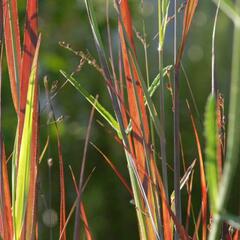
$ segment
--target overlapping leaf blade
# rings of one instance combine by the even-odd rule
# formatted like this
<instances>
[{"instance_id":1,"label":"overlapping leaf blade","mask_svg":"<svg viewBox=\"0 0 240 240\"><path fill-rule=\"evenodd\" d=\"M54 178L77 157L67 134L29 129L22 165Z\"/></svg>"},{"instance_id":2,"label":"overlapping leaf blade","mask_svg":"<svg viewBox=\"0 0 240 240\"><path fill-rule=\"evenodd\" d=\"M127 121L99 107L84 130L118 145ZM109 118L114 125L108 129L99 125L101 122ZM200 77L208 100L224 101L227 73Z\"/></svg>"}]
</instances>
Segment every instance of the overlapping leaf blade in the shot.
<instances>
[{"instance_id":1,"label":"overlapping leaf blade","mask_svg":"<svg viewBox=\"0 0 240 240\"><path fill-rule=\"evenodd\" d=\"M22 138L19 155L17 176L16 187L16 193L15 206L13 210L14 215L15 233L15 238L19 239L22 230L26 209L28 198L30 182L30 173L31 161L33 128L34 122L33 118L34 112L35 91L36 79L40 42L41 38L39 38L34 57L30 76L29 81L29 85L28 89L26 110L25 114Z\"/></svg>"}]
</instances>

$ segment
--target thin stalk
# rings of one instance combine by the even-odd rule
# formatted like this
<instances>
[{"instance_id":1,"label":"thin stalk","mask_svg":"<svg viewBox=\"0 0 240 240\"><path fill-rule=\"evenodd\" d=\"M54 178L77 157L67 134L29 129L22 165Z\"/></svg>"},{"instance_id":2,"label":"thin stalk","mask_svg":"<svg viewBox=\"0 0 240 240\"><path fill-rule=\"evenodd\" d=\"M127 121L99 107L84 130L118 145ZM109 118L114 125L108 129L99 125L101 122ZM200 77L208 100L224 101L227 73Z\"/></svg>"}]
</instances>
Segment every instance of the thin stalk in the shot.
<instances>
[{"instance_id":1,"label":"thin stalk","mask_svg":"<svg viewBox=\"0 0 240 240\"><path fill-rule=\"evenodd\" d=\"M82 188L84 184L84 174L86 162L88 146L91 132L92 125L94 114L95 109L94 106L93 106L91 111L87 129L84 147L82 161L80 172L80 176L79 180L78 191L77 204L75 217L74 234L74 238L75 240L80 239L80 208L82 200L82 192L83 194ZM96 98L96 100L97 102L98 95ZM95 103L96 105L96 101Z\"/></svg>"},{"instance_id":2,"label":"thin stalk","mask_svg":"<svg viewBox=\"0 0 240 240\"><path fill-rule=\"evenodd\" d=\"M220 5L221 1L222 0L219 0L215 16L213 29L212 38L212 80L211 93L212 95L216 95L215 73L215 44L216 28L217 22L219 10Z\"/></svg>"},{"instance_id":3,"label":"thin stalk","mask_svg":"<svg viewBox=\"0 0 240 240\"><path fill-rule=\"evenodd\" d=\"M2 27L1 25L0 34L0 197L0 212L3 215L4 208L3 210L4 204L4 192L3 175L3 168L2 170L3 164L2 147L3 147L2 140L2 59L3 47L3 43L2 41L3 37L2 32L3 34ZM0 21L2 21L2 14L1 12ZM1 5L3 3L1 2L0 2ZM3 223L4 225L4 220ZM1 225L0 227L2 227ZM4 217L5 219L5 216Z\"/></svg>"},{"instance_id":4,"label":"thin stalk","mask_svg":"<svg viewBox=\"0 0 240 240\"><path fill-rule=\"evenodd\" d=\"M165 118L164 97L164 90L163 71L163 52L164 36L164 32L162 37L161 38L163 30L166 27L162 25L162 16L163 18L162 14L162 4L163 4L161 0L159 0L158 3L158 10L159 38L159 67L160 87L160 121L162 125L163 130L160 135L160 144L161 154L162 172L164 188L166 195L166 199L168 204L169 203L168 182L167 166L166 147L165 122Z\"/></svg>"},{"instance_id":5,"label":"thin stalk","mask_svg":"<svg viewBox=\"0 0 240 240\"><path fill-rule=\"evenodd\" d=\"M146 76L147 88L149 89L151 82L150 84L149 70L148 55L148 51L146 31L146 27L144 19L144 16L142 21L143 33L143 40L144 38L143 44L144 52L145 66ZM163 238L163 230L161 226L162 226L161 211L161 207L159 201L158 194L155 190L154 195L154 200L156 208L157 222L157 224L159 228L159 235L162 240ZM151 146L153 150L153 158L155 162L157 159L156 143L155 138L155 133L154 128L153 121L150 117L149 123L150 121L150 125L151 142ZM142 16L144 12L144 2L143 0L141 1L142 7Z\"/></svg>"},{"instance_id":6,"label":"thin stalk","mask_svg":"<svg viewBox=\"0 0 240 240\"><path fill-rule=\"evenodd\" d=\"M143 28L143 37L144 41L143 45L144 51L145 67L146 75L147 88L149 89L150 85L149 68L148 57L147 43L146 34L146 28L144 18L142 22ZM150 117L150 124L151 142L151 146L152 144L154 151L156 146L155 141L155 135L153 123L152 119ZM157 155L155 150L153 153L154 157L154 159L157 159ZM142 3L142 14L144 11L143 4L143 0Z\"/></svg>"},{"instance_id":7,"label":"thin stalk","mask_svg":"<svg viewBox=\"0 0 240 240\"><path fill-rule=\"evenodd\" d=\"M136 208L136 212L138 220L139 227L140 237L141 240L146 240L148 239L147 235L147 231L145 222L144 218L145 218L143 211L141 207L141 200L140 202L141 197L141 193L140 193L136 177L134 174L133 168L131 162L131 157L127 150L125 150L125 153L127 161L128 169L131 183L134 197L134 200Z\"/></svg>"},{"instance_id":8,"label":"thin stalk","mask_svg":"<svg viewBox=\"0 0 240 240\"><path fill-rule=\"evenodd\" d=\"M173 116L174 120L174 179L175 201L175 206L176 216L179 223L180 225L181 223L181 206L180 185L180 144L179 137L180 123L179 110L180 106L179 101L179 64L176 65L177 57L177 0L174 0L174 53L175 72L174 77L174 112ZM175 240L179 239L178 233L177 232L175 228Z\"/></svg>"},{"instance_id":9,"label":"thin stalk","mask_svg":"<svg viewBox=\"0 0 240 240\"><path fill-rule=\"evenodd\" d=\"M230 191L237 168L239 160L240 129L239 121L240 117L239 99L240 93L240 56L240 24L236 21L234 24L233 50L232 60L231 83L230 97L229 114L228 135L227 148L226 161L225 161L222 180L220 184L219 195L217 205L217 212L214 216L214 220L213 222L212 229L209 236L209 240L219 239L221 226L222 222L221 215L224 211L228 200L230 195ZM236 10L240 13L240 0L237 0L235 6L236 4Z\"/></svg>"}]
</instances>

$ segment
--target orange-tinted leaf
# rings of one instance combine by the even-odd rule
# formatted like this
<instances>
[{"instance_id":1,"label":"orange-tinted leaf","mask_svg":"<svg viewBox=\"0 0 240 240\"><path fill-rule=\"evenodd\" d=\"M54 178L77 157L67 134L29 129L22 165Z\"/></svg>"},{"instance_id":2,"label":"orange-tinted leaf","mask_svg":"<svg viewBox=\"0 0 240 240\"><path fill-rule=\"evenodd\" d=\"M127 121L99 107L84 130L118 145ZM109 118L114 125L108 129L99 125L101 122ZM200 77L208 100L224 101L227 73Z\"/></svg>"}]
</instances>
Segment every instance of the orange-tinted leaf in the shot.
<instances>
[{"instance_id":1,"label":"orange-tinted leaf","mask_svg":"<svg viewBox=\"0 0 240 240\"><path fill-rule=\"evenodd\" d=\"M240 236L240 230L236 230L236 231L234 235L233 240L239 240Z\"/></svg>"},{"instance_id":2,"label":"orange-tinted leaf","mask_svg":"<svg viewBox=\"0 0 240 240\"><path fill-rule=\"evenodd\" d=\"M154 190L152 186L151 181L148 181L147 161L153 161L152 156L148 148L150 143L150 136L147 113L144 102L144 95L140 79L138 74L137 67L133 59L134 56L128 54L129 49L128 49L126 41L130 41L130 46L132 50L132 54L136 55L135 50L133 35L131 15L129 7L128 0L121 0L119 3L119 11L120 15L119 24L119 34L121 46L121 50L127 91L129 111L131 117L132 123L132 135L134 150L135 154L133 155L140 180L143 185L147 198L151 213L154 219L147 218L146 219L147 232L149 239L155 239L156 237L155 226L153 226L153 219L156 223L156 206L154 198ZM154 181L155 178L155 172L152 172L152 177ZM144 211L147 209L143 209Z\"/></svg>"},{"instance_id":3,"label":"orange-tinted leaf","mask_svg":"<svg viewBox=\"0 0 240 240\"><path fill-rule=\"evenodd\" d=\"M26 16L26 20L24 32L24 40L22 60L22 66L20 88L20 101L19 124L19 139L21 139L22 130L25 112L26 103L27 95L27 87L29 82L29 78L31 71L31 66L33 63L33 58L36 51L39 51L37 44L38 36L37 38L38 17L37 0L27 0ZM37 217L37 180L38 168L39 146L39 112L38 89L38 84L35 85L33 112L33 121L32 142L31 163L30 190L29 188L28 205L26 219L26 238L31 239L34 237L36 225Z\"/></svg>"},{"instance_id":4,"label":"orange-tinted leaf","mask_svg":"<svg viewBox=\"0 0 240 240\"><path fill-rule=\"evenodd\" d=\"M84 206L83 201L81 201L80 206L80 212L82 220L83 220L85 232L87 240L92 240L92 235L90 231L87 217ZM79 197L79 193L75 177L71 168L70 169L71 173L75 189L78 197ZM74 204L73 208L75 208L75 205L77 204ZM77 203L77 198L75 202Z\"/></svg>"},{"instance_id":5,"label":"orange-tinted leaf","mask_svg":"<svg viewBox=\"0 0 240 240\"><path fill-rule=\"evenodd\" d=\"M205 175L203 159L201 145L199 138L198 133L194 119L189 105L187 101L187 105L189 112L189 113L191 120L197 146L198 153L200 166L201 187L202 197L202 208L201 206L202 212L202 239L205 240L207 239L207 190L206 179Z\"/></svg>"},{"instance_id":6,"label":"orange-tinted leaf","mask_svg":"<svg viewBox=\"0 0 240 240\"><path fill-rule=\"evenodd\" d=\"M2 149L1 155L1 159L0 161L2 173L1 171L0 175L1 179L0 184L1 182L0 191L1 195L0 196L0 201L3 205L0 209L0 223L2 223L2 228L3 226L2 232L0 232L1 235L2 233L2 238L8 240L14 239L13 238L13 225L12 220L11 201L10 192L8 174L5 150L4 144L2 142L2 138L1 141L1 151Z\"/></svg>"},{"instance_id":7,"label":"orange-tinted leaf","mask_svg":"<svg viewBox=\"0 0 240 240\"><path fill-rule=\"evenodd\" d=\"M21 62L21 67L20 90L20 101L19 124L19 142L21 142L22 131L26 105L27 93L29 78L30 75L33 58L35 52L38 36L38 1L36 0L28 0L27 2L26 13L26 20L24 30L24 35L23 50Z\"/></svg>"},{"instance_id":8,"label":"orange-tinted leaf","mask_svg":"<svg viewBox=\"0 0 240 240\"><path fill-rule=\"evenodd\" d=\"M167 201L165 190L162 179L160 175L155 162L153 160L153 167L155 171L156 179L157 177L157 182L159 189L161 197L162 205L163 224L164 238L164 239L168 239L170 240L173 238L173 234L171 220L170 213L169 211L171 210L169 206L168 205L168 199Z\"/></svg>"},{"instance_id":9,"label":"orange-tinted leaf","mask_svg":"<svg viewBox=\"0 0 240 240\"><path fill-rule=\"evenodd\" d=\"M17 113L18 113L19 103L19 84L21 73L21 55L20 34L19 29L18 14L17 1L15 0L3 0L2 2L3 6L4 22L5 22L4 31L6 51L7 61L10 80L11 90L14 106Z\"/></svg>"},{"instance_id":10,"label":"orange-tinted leaf","mask_svg":"<svg viewBox=\"0 0 240 240\"><path fill-rule=\"evenodd\" d=\"M120 12L123 22L124 27L119 20L119 28L120 40L122 49L122 53L124 68L126 82L128 95L128 101L130 114L134 121L132 125L133 133L134 145L137 162L136 163L137 167L144 169L146 168L144 149L143 145L142 140L139 140L139 137L142 138L141 125L141 121L139 115L137 103L137 99L136 99L134 90L133 81L134 80L136 81L137 91L137 95L140 105L143 122L143 126L145 133L146 140L145 138L144 140L148 146L149 140L149 129L147 116L146 109L144 103L144 97L143 92L137 71L133 61L133 60L128 58L127 48L124 37L123 28L126 30L127 36L130 41L132 49L134 49L132 25L131 17L128 2L128 0L122 0L120 3ZM131 66L133 66L133 75L132 77L131 70ZM140 173L140 177L142 181L144 177Z\"/></svg>"},{"instance_id":11,"label":"orange-tinted leaf","mask_svg":"<svg viewBox=\"0 0 240 240\"><path fill-rule=\"evenodd\" d=\"M182 38L180 46L178 53L176 64L177 67L180 63L182 57L186 42L187 38L189 32L193 17L195 13L197 5L198 5L198 0L187 0L187 3L185 9L184 16L183 29L182 34Z\"/></svg>"}]
</instances>

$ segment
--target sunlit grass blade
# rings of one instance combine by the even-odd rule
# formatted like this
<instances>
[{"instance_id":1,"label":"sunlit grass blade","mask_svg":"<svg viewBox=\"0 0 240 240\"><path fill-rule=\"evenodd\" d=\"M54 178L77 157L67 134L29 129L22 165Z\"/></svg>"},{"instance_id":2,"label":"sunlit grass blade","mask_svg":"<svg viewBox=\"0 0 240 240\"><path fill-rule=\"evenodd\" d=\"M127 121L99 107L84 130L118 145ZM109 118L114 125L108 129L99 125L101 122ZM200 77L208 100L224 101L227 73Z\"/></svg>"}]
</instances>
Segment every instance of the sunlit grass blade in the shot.
<instances>
[{"instance_id":1,"label":"sunlit grass blade","mask_svg":"<svg viewBox=\"0 0 240 240\"><path fill-rule=\"evenodd\" d=\"M144 130L145 134L143 141L145 141L147 145L149 141L149 129L148 122L145 105L144 104L144 97L143 92L137 71L136 70L135 64L132 60L128 55L128 51L123 31L125 31L126 35L129 40L129 46L133 51L134 56L135 54L135 48L133 39L133 35L131 15L128 4L128 0L124 0L120 2L119 7L121 18L124 21L119 21L119 35L121 44L124 70L125 74L126 84L127 88L128 102L130 114L133 119L135 124L132 124L133 133L137 136L141 136L144 134L140 131ZM134 146L136 150L137 166L144 169L146 165L144 153L144 148L142 143L134 137L133 138ZM140 172L142 182L144 177ZM135 81L137 83L134 85Z\"/></svg>"},{"instance_id":2,"label":"sunlit grass blade","mask_svg":"<svg viewBox=\"0 0 240 240\"><path fill-rule=\"evenodd\" d=\"M3 6L4 22L4 31L6 50L7 61L10 80L11 90L14 106L17 113L18 113L19 107L19 90L21 71L21 52L20 37L18 17L18 12L17 1L15 0L3 0L2 2Z\"/></svg>"},{"instance_id":3,"label":"sunlit grass blade","mask_svg":"<svg viewBox=\"0 0 240 240\"><path fill-rule=\"evenodd\" d=\"M148 94L149 92L150 97L152 97L154 93L155 93L157 89L160 85L160 83L162 80L160 76L160 74L158 74L154 79L148 89ZM166 76L168 72L172 69L172 65L168 65L170 66L167 66L161 70L162 72L161 76L164 77Z\"/></svg>"},{"instance_id":4,"label":"sunlit grass blade","mask_svg":"<svg viewBox=\"0 0 240 240\"><path fill-rule=\"evenodd\" d=\"M122 53L125 78L127 89L128 101L129 109L132 120L133 141L136 155L136 165L139 176L142 183L143 184L146 178L143 173L146 173L148 177L155 179L155 172L151 168L151 161L153 161L152 156L149 151L150 135L149 123L147 113L144 102L144 92L137 67L136 66L136 58L135 47L133 39L133 35L131 15L127 0L125 0L118 3L119 15L119 34L121 45L121 53ZM157 207L155 202L158 195L154 194L154 188L149 180L144 187L145 192L149 206L148 213L150 217L144 219L146 226L148 238L155 239L160 237L158 227L159 220L157 222L156 211ZM139 142L139 135L142 140ZM125 42L127 38L128 43ZM144 196L143 192L140 193Z\"/></svg>"},{"instance_id":5,"label":"sunlit grass blade","mask_svg":"<svg viewBox=\"0 0 240 240\"><path fill-rule=\"evenodd\" d=\"M20 92L20 101L19 124L19 138L21 138L22 132L21 133L27 97L27 86L29 82L29 77L31 73L31 66L33 62L34 54L36 50L38 38L38 0L28 0L26 10L26 21L24 31L24 40L23 45L24 47L22 55L21 69ZM38 90L38 86L36 83L34 91L33 114L33 125L31 153L31 157L30 178L31 178L29 190L28 203L28 207L25 224L25 238L30 239L35 238L35 233L37 218L37 185L38 163L39 132L39 111Z\"/></svg>"},{"instance_id":6,"label":"sunlit grass blade","mask_svg":"<svg viewBox=\"0 0 240 240\"><path fill-rule=\"evenodd\" d=\"M182 37L180 45L176 62L176 66L178 66L178 68L183 54L186 43L187 37L191 26L192 20L196 10L198 4L198 0L189 0L186 5L184 13L184 19L183 24Z\"/></svg>"},{"instance_id":7,"label":"sunlit grass blade","mask_svg":"<svg viewBox=\"0 0 240 240\"><path fill-rule=\"evenodd\" d=\"M90 104L95 107L96 111L104 118L117 133L120 138L122 138L120 128L118 123L114 118L110 112L98 102L97 100L95 106L94 103L96 99L83 87L79 81L78 81L72 76L61 70L60 69L61 74L67 79ZM149 88L148 89L149 96L152 97L156 91L160 84L160 80L159 73L154 79ZM167 73L172 67L171 64L163 69L163 77L165 77ZM145 100L145 104L147 104L147 100Z\"/></svg>"},{"instance_id":8,"label":"sunlit grass blade","mask_svg":"<svg viewBox=\"0 0 240 240\"><path fill-rule=\"evenodd\" d=\"M218 175L217 154L217 132L216 111L216 102L215 98L213 95L209 96L206 108L205 117L205 122L204 127L205 127L206 149L206 159L205 164L207 181L208 185L208 190L210 201L210 206L213 213L217 212L216 211L216 203L218 195Z\"/></svg>"},{"instance_id":9,"label":"sunlit grass blade","mask_svg":"<svg viewBox=\"0 0 240 240\"><path fill-rule=\"evenodd\" d=\"M132 151L131 144L127 136L126 137L125 128L128 126L124 126L123 122L123 118L121 114L121 108L119 105L119 99L110 87L110 94L113 104L114 109L121 131L123 139L124 146L127 150L125 150L127 160L129 167L129 171L131 182L133 188L134 198L136 206L139 223L139 228L140 234L142 239L147 239L146 215L142 215L145 210L142 206L143 202L150 209L148 200L146 196L145 190L143 190L142 181L143 176L144 178L144 173L146 173L145 164L144 154L145 154L142 142L135 143L142 148L140 149L135 149L135 153L143 153L138 160L138 165L142 164L141 170L138 174L134 161L135 160L134 155L136 154ZM105 55L104 50L102 46L101 39L97 26L96 21L93 10L92 1L86 0L85 2L95 41L99 55L101 64L104 72L106 82L109 88L109 80L111 85L111 86L115 86L109 70ZM136 117L138 118L136 126L139 134L139 129L141 129L141 125L139 122L139 112L137 106L134 110L134 114L130 109L130 115L133 121L131 122L136 122ZM138 76L136 74L135 63L128 66L129 73L131 69L135 72L134 79L138 79ZM132 94L128 101L135 101L136 106L136 101L133 86L132 87ZM140 94L140 98L142 102L140 105L145 109L143 95ZM151 211L147 213L151 216L149 220L150 225L152 225L151 221L152 221ZM128 57L128 53L126 51L124 56ZM131 148L131 154L127 151ZM147 142L148 137L143 141ZM149 132L145 135L149 137ZM156 237L154 232L152 236ZM130 13L124 12L125 15ZM141 131L139 136L142 136ZM143 175L140 178L139 174ZM140 112L145 114L144 111Z\"/></svg>"},{"instance_id":10,"label":"sunlit grass blade","mask_svg":"<svg viewBox=\"0 0 240 240\"><path fill-rule=\"evenodd\" d=\"M76 80L73 76L69 75L63 71L60 71L63 76L77 89L91 105L95 107L96 110L110 125L117 133L120 138L122 138L121 135L120 128L118 123L110 113L97 101L96 100L92 95L88 93L86 89L83 88L79 81Z\"/></svg>"},{"instance_id":11,"label":"sunlit grass blade","mask_svg":"<svg viewBox=\"0 0 240 240\"><path fill-rule=\"evenodd\" d=\"M85 5L87 10L89 21L91 26L94 39L98 53L100 62L103 72L104 77L106 82L106 84L112 103L115 114L121 130L121 132L123 139L124 144L131 147L131 145L128 141L128 139L125 133L125 128L122 114L121 113L121 109L119 101L119 99L116 95L116 92L113 91L114 85L114 80L110 71L110 70L103 46L102 41L99 30L97 25L96 16L95 18L92 2L91 0L85 0Z\"/></svg>"},{"instance_id":12,"label":"sunlit grass blade","mask_svg":"<svg viewBox=\"0 0 240 240\"><path fill-rule=\"evenodd\" d=\"M35 87L37 83L36 76L37 72L39 49L40 45L41 37L39 37L34 57L32 65L32 68L29 80L29 84L27 98L27 103L24 121L24 124L22 138L19 155L18 166L16 181L16 196L14 209L13 211L14 215L15 239L19 239L20 238L24 220L25 216L27 203L28 199L30 182L30 173L32 148L32 142L34 119L33 121L34 109L33 109L35 98Z\"/></svg>"},{"instance_id":13,"label":"sunlit grass blade","mask_svg":"<svg viewBox=\"0 0 240 240\"><path fill-rule=\"evenodd\" d=\"M166 193L167 199L167 201L169 201L168 182L167 155L166 150L167 143L166 139L165 126L166 119L165 118L165 84L163 75L164 57L164 46L166 31L168 20L168 16L170 1L168 0L158 0L158 36L159 34L158 40L159 38L158 45L158 64L159 76L161 80L160 87L159 95L160 95L159 99L160 103L159 107L160 109L160 120L162 127L163 131L160 132L160 144L161 156L162 160L161 162L162 170L163 182Z\"/></svg>"},{"instance_id":14,"label":"sunlit grass blade","mask_svg":"<svg viewBox=\"0 0 240 240\"><path fill-rule=\"evenodd\" d=\"M21 73L19 86L20 86L20 100L19 123L19 142L21 142L22 131L23 127L24 117L25 110L27 97L27 93L29 78L31 72L31 68L34 55L38 38L37 33L38 35L38 17L37 0L28 0L27 2L26 13L26 20L24 28L24 34L23 47L24 45L21 61Z\"/></svg>"}]
</instances>

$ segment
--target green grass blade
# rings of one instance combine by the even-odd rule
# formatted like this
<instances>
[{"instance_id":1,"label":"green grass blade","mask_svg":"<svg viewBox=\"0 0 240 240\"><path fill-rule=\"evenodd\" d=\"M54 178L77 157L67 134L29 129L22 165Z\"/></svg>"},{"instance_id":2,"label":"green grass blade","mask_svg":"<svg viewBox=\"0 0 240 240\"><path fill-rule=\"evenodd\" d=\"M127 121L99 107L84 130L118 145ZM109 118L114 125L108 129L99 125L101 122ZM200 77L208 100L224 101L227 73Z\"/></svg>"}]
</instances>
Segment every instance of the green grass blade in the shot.
<instances>
[{"instance_id":1,"label":"green grass blade","mask_svg":"<svg viewBox=\"0 0 240 240\"><path fill-rule=\"evenodd\" d=\"M18 168L17 176L16 181L16 197L14 209L15 236L15 239L20 239L23 224L26 210L26 206L28 197L30 180L30 169L31 147L32 135L33 119L33 115L34 109L33 110L34 98L35 97L34 92L36 81L37 65L38 57L40 42L40 36L39 38L34 58L33 62L30 76L28 89L26 110L25 114L23 131L22 138L19 155Z\"/></svg>"},{"instance_id":2,"label":"green grass blade","mask_svg":"<svg viewBox=\"0 0 240 240\"><path fill-rule=\"evenodd\" d=\"M156 90L160 85L161 80L160 78L160 74L158 74L154 79L149 88L148 87L148 92L150 96L151 97L152 97ZM170 65L166 66L166 67L162 69L162 75L164 78L167 74L169 70L170 71L172 69L172 65Z\"/></svg>"},{"instance_id":3,"label":"green grass blade","mask_svg":"<svg viewBox=\"0 0 240 240\"><path fill-rule=\"evenodd\" d=\"M216 101L214 96L210 95L208 99L206 108L205 117L205 127L206 149L206 160L205 165L206 171L206 175L210 200L210 205L213 212L217 211L216 210L216 204L218 193L218 174L217 153L217 133L216 112Z\"/></svg>"},{"instance_id":4,"label":"green grass blade","mask_svg":"<svg viewBox=\"0 0 240 240\"><path fill-rule=\"evenodd\" d=\"M229 0L221 0L220 8L234 23L239 25L240 23L240 12L238 11L237 10L233 3L233 1ZM218 5L218 0L211 0L217 5Z\"/></svg>"},{"instance_id":5,"label":"green grass blade","mask_svg":"<svg viewBox=\"0 0 240 240\"><path fill-rule=\"evenodd\" d=\"M100 104L98 100L95 99L92 95L88 93L86 89L83 88L79 81L78 81L73 77L70 75L69 75L63 71L60 71L63 76L77 89L80 94L84 96L84 97L99 113L110 125L117 133L120 138L122 138L122 137L119 125L118 123L110 113Z\"/></svg>"},{"instance_id":6,"label":"green grass blade","mask_svg":"<svg viewBox=\"0 0 240 240\"><path fill-rule=\"evenodd\" d=\"M220 232L222 220L221 220L220 216L226 207L230 194L231 188L233 183L234 177L238 168L237 167L239 163L239 155L240 133L240 127L239 123L240 115L239 101L240 91L240 36L240 25L238 21L235 21L234 28L233 42L232 61L231 80L230 99L229 104L228 123L227 146L226 159L224 165L223 174L221 182L221 187L219 193L219 197L217 203L217 214L214 215L214 219L209 238L210 240L214 240L220 238ZM237 9L237 12L240 12L240 0L237 0L235 4L235 9Z\"/></svg>"}]
</instances>

